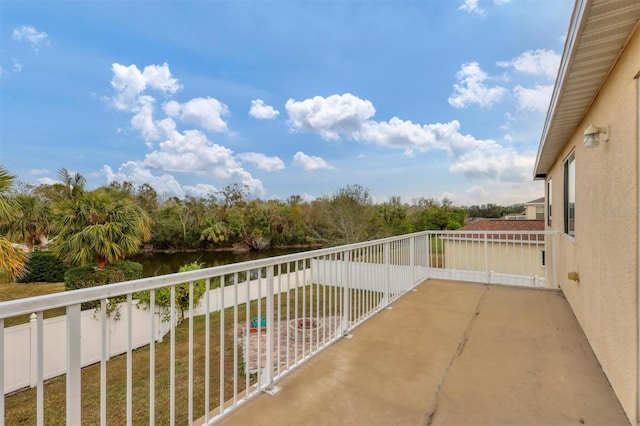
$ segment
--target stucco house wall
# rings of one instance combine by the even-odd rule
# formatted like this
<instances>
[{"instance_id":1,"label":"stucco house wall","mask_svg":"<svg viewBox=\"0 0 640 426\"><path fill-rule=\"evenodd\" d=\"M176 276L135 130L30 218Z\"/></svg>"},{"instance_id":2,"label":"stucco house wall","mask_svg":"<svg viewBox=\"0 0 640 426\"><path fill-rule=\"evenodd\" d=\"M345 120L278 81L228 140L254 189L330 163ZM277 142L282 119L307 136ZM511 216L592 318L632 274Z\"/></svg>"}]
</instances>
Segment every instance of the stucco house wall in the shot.
<instances>
[{"instance_id":1,"label":"stucco house wall","mask_svg":"<svg viewBox=\"0 0 640 426\"><path fill-rule=\"evenodd\" d=\"M638 219L638 81L636 77L640 69L640 32L637 25L620 57L601 87L593 103L547 174L546 180L551 179L553 208L552 227L548 229L561 232L554 258L557 263L556 277L609 380L632 424L636 424L638 417L638 285L637 281ZM564 234L563 207L564 161L574 149L576 166L575 239ZM610 125L610 140L592 148L585 148L583 131L591 124L598 126ZM568 279L568 272L578 272L579 282Z\"/></svg>"}]
</instances>

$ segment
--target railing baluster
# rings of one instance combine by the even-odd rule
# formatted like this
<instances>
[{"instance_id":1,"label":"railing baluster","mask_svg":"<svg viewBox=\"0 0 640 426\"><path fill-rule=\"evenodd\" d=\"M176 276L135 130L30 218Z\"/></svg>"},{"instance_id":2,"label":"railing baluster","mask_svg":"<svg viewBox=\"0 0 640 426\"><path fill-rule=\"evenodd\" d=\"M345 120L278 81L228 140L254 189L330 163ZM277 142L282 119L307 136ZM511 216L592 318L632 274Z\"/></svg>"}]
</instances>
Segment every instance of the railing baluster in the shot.
<instances>
[{"instance_id":1,"label":"railing baluster","mask_svg":"<svg viewBox=\"0 0 640 426\"><path fill-rule=\"evenodd\" d=\"M486 282L489 283L491 282L490 275L489 267L488 252L488 236L486 232L484 234L484 261L486 277Z\"/></svg>"},{"instance_id":2,"label":"railing baluster","mask_svg":"<svg viewBox=\"0 0 640 426\"><path fill-rule=\"evenodd\" d=\"M238 384L238 346L237 342L239 341L238 336L238 323L239 319L238 306L239 302L238 297L238 276L237 272L233 275L234 297L234 329L233 333L234 339L234 368L233 391L233 405L237 404Z\"/></svg>"},{"instance_id":3,"label":"railing baluster","mask_svg":"<svg viewBox=\"0 0 640 426\"><path fill-rule=\"evenodd\" d=\"M4 319L0 318L0 368L2 368L0 376L0 388L3 392L3 396L0 400L0 426L4 426L5 422L5 400L4 393L5 389L4 376L4 364L5 366L4 357L5 352L4 347L4 338L5 334Z\"/></svg>"},{"instance_id":4,"label":"railing baluster","mask_svg":"<svg viewBox=\"0 0 640 426\"><path fill-rule=\"evenodd\" d=\"M107 337L107 300L103 298L100 303L101 348L100 380L100 424L103 426L107 425L107 362L108 358Z\"/></svg>"},{"instance_id":5,"label":"railing baluster","mask_svg":"<svg viewBox=\"0 0 640 426\"><path fill-rule=\"evenodd\" d=\"M132 295L130 292L127 296L127 347L126 358L127 362L126 373L127 380L126 393L126 409L127 425L130 426L132 423L132 400L133 396L132 387L133 380L132 379L132 328Z\"/></svg>"},{"instance_id":6,"label":"railing baluster","mask_svg":"<svg viewBox=\"0 0 640 426\"><path fill-rule=\"evenodd\" d=\"M205 304L205 344L204 348L205 354L205 363L204 386L204 397L205 423L208 423L210 407L210 349L210 309L211 311L210 302L210 277L207 277L205 281L205 296L204 300Z\"/></svg>"},{"instance_id":7,"label":"railing baluster","mask_svg":"<svg viewBox=\"0 0 640 426\"><path fill-rule=\"evenodd\" d=\"M282 274L282 264L278 264L277 277L278 275L277 296L277 309L276 318L273 320L276 321L278 326L276 330L276 352L277 356L276 363L276 376L280 376L281 356L281 329L280 325L281 317L281 310Z\"/></svg>"},{"instance_id":8,"label":"railing baluster","mask_svg":"<svg viewBox=\"0 0 640 426\"><path fill-rule=\"evenodd\" d=\"M389 308L390 300L390 283L391 279L390 260L390 248L389 243L384 243L384 259L385 271L384 294L384 306Z\"/></svg>"},{"instance_id":9,"label":"railing baluster","mask_svg":"<svg viewBox=\"0 0 640 426\"><path fill-rule=\"evenodd\" d=\"M287 371L290 367L290 334L289 330L290 316L291 315L290 310L291 284L291 273L292 275L291 266L291 262L287 262L287 287L286 308L286 367Z\"/></svg>"},{"instance_id":10,"label":"railing baluster","mask_svg":"<svg viewBox=\"0 0 640 426\"><path fill-rule=\"evenodd\" d=\"M175 426L175 363L176 359L175 354L175 337L177 325L176 324L176 310L175 289L175 285L171 285L170 290L170 318L171 324L170 347L170 390L169 388L170 396L170 425Z\"/></svg>"},{"instance_id":11,"label":"railing baluster","mask_svg":"<svg viewBox=\"0 0 640 426\"><path fill-rule=\"evenodd\" d=\"M74 304L66 307L66 335L67 339L66 376L66 423L69 425L77 425L81 424L81 304Z\"/></svg>"},{"instance_id":12,"label":"railing baluster","mask_svg":"<svg viewBox=\"0 0 640 426\"><path fill-rule=\"evenodd\" d=\"M225 370L224 366L225 350L225 326L224 322L225 306L225 275L220 276L220 284L219 293L220 297L219 310L219 323L220 321L219 330L220 335L219 358L219 400L220 414L224 414L224 405L225 401L224 394L224 376Z\"/></svg>"},{"instance_id":13,"label":"railing baluster","mask_svg":"<svg viewBox=\"0 0 640 426\"><path fill-rule=\"evenodd\" d=\"M273 385L273 374L274 368L273 364L274 340L274 329L273 325L274 321L274 272L273 265L267 267L266 288L266 307L267 311L266 316L267 320L266 325L266 340L267 346L266 351L266 365L265 370L266 378L263 380L266 385L265 392L271 395L275 395L279 390L279 388Z\"/></svg>"},{"instance_id":14,"label":"railing baluster","mask_svg":"<svg viewBox=\"0 0 640 426\"><path fill-rule=\"evenodd\" d=\"M190 280L189 285L188 304L189 316L188 355L188 423L191 424L193 420L193 320L194 314L193 310L194 306L194 282Z\"/></svg>"},{"instance_id":15,"label":"railing baluster","mask_svg":"<svg viewBox=\"0 0 640 426\"><path fill-rule=\"evenodd\" d=\"M150 305L149 309L150 313L150 342L149 371L149 422L150 426L155 425L155 343L156 335L155 324L156 320L155 307L155 289L150 289Z\"/></svg>"},{"instance_id":16,"label":"railing baluster","mask_svg":"<svg viewBox=\"0 0 640 426\"><path fill-rule=\"evenodd\" d=\"M36 332L37 350L36 348L37 357L36 366L37 364L36 379L37 384L36 407L37 416L36 421L37 425L40 426L44 424L44 353L43 355L44 348L43 344L44 340L43 331L43 311L38 311L36 314ZM0 362L0 368L4 365Z\"/></svg>"},{"instance_id":17,"label":"railing baluster","mask_svg":"<svg viewBox=\"0 0 640 426\"><path fill-rule=\"evenodd\" d=\"M345 336L350 336L350 328L349 324L350 314L350 297L349 293L350 289L349 282L349 275L350 251L344 251L342 255L343 256L342 263L342 286L343 290L342 297L342 334Z\"/></svg>"},{"instance_id":18,"label":"railing baluster","mask_svg":"<svg viewBox=\"0 0 640 426\"><path fill-rule=\"evenodd\" d=\"M249 276L245 273L245 293L246 297L245 306L245 339L244 343L245 375L245 400L248 400L250 393L250 366L249 345L251 340L250 337L250 313L251 307L250 300L250 283Z\"/></svg>"}]
</instances>

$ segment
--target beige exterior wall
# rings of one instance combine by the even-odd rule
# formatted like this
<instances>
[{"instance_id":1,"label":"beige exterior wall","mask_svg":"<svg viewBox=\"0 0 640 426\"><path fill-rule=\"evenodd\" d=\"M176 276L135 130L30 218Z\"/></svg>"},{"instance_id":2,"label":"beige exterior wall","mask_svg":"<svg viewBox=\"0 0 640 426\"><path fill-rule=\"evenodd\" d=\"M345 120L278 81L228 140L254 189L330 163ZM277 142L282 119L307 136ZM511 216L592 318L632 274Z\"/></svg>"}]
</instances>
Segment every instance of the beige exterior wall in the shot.
<instances>
[{"instance_id":1,"label":"beige exterior wall","mask_svg":"<svg viewBox=\"0 0 640 426\"><path fill-rule=\"evenodd\" d=\"M544 218L542 217L537 217L538 210L539 211L544 214L544 204L528 204L526 207L526 219L529 220L540 220Z\"/></svg>"},{"instance_id":2,"label":"beige exterior wall","mask_svg":"<svg viewBox=\"0 0 640 426\"><path fill-rule=\"evenodd\" d=\"M476 241L469 239L458 240L446 240L444 248L444 268L477 271L486 271L487 266L490 272L545 277L545 269L542 265L542 251L546 248L543 241L522 242L488 241L485 248L485 241Z\"/></svg>"},{"instance_id":3,"label":"beige exterior wall","mask_svg":"<svg viewBox=\"0 0 640 426\"><path fill-rule=\"evenodd\" d=\"M624 409L632 424L637 423L638 331L637 257L638 243L638 80L633 78L640 70L640 32L638 28L609 76L604 83L596 99L547 176L552 181L553 213L552 229L564 233L563 189L564 181L564 160L575 148L576 188L575 239L562 234L553 257L557 262L556 277ZM598 126L610 125L610 142L601 142L598 147L588 149L583 146L583 131L591 124ZM571 271L579 272L580 282L569 281L567 275Z\"/></svg>"}]
</instances>

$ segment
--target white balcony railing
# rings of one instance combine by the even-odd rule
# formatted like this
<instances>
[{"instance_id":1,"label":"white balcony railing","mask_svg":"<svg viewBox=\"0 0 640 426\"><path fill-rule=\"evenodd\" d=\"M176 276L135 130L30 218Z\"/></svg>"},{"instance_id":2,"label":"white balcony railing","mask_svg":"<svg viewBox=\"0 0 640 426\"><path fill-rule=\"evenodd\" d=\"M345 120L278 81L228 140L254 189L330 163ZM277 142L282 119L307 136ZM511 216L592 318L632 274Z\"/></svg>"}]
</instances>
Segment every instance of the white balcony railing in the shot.
<instances>
[{"instance_id":1,"label":"white balcony railing","mask_svg":"<svg viewBox=\"0 0 640 426\"><path fill-rule=\"evenodd\" d=\"M529 286L554 287L551 262L556 234L545 232L490 232L430 231L398 237L97 287L0 303L0 363L3 367L0 384L6 395L0 399L0 424L16 421L10 393L28 386L37 390L30 400L37 425L54 416L65 416L67 424L94 423L201 423L210 424L261 392L276 392L276 381L340 338L348 337L353 329L426 279L435 278ZM45 399L45 380L66 373L64 395L47 390L47 399L59 396L66 406L60 415ZM171 306L163 310L154 304L155 294L162 288L169 288ZM180 325L178 319L179 289L188 287L188 308ZM32 313L32 323L4 329L4 319ZM151 306L140 306L134 296L142 291L151 291ZM43 320L43 311L65 307L66 316ZM108 298L125 300L118 305L119 315L107 315ZM199 280L205 280L205 294L201 301L193 300L194 289ZM113 397L108 389L120 380L126 397ZM81 305L96 301L100 307L82 312ZM83 366L99 365L99 374L94 375ZM83 383L96 385L96 392L83 391ZM110 367L120 361L125 372ZM114 413L124 413L123 419L112 417Z\"/></svg>"}]
</instances>

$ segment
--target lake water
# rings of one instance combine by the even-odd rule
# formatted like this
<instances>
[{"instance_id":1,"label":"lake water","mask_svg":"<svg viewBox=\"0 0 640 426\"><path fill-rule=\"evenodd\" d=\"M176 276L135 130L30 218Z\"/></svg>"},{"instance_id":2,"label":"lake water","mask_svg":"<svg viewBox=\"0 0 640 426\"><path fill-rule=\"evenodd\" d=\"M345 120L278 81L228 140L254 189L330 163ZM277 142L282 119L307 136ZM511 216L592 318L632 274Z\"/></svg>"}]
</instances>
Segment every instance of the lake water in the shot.
<instances>
[{"instance_id":1,"label":"lake water","mask_svg":"<svg viewBox=\"0 0 640 426\"><path fill-rule=\"evenodd\" d=\"M129 260L141 263L143 266L143 277L149 277L163 275L177 272L180 266L196 261L204 263L204 267L210 267L253 260L295 253L305 251L304 249L296 248L290 249L278 249L263 251L232 252L228 251L218 252L214 251L198 252L153 253L141 254L135 256L128 259Z\"/></svg>"}]
</instances>

